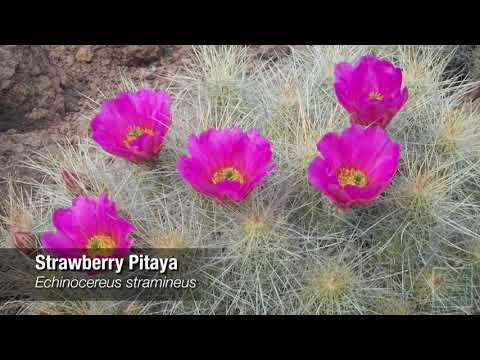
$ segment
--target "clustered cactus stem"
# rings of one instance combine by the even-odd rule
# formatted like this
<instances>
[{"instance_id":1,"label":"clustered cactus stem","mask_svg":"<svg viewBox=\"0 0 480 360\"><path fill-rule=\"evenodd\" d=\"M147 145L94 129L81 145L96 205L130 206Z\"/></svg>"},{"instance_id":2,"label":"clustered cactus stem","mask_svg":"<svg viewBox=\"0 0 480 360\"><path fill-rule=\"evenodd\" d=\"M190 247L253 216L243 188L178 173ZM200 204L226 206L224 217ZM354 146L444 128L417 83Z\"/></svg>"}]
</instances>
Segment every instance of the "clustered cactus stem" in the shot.
<instances>
[{"instance_id":1,"label":"clustered cactus stem","mask_svg":"<svg viewBox=\"0 0 480 360\"><path fill-rule=\"evenodd\" d=\"M135 302L16 302L19 312L37 314L70 313L161 314L472 314L480 309L480 108L467 97L477 86L467 77L443 76L454 52L435 46L293 46L289 55L277 62L263 62L250 56L246 48L238 46L201 46L194 48L193 61L180 73L167 75L169 89L156 89L124 79L115 94L92 100L92 134L74 146L62 147L55 154L40 154L23 164L43 175L43 179L31 182L31 194L12 182L1 211L0 244L5 247L44 246L60 239L62 229L52 226L51 215L82 210L71 202L80 196L93 209L101 209L115 219L115 225L125 230L121 239L97 236L92 224L90 238L74 240L99 249L118 240L127 247L180 248L223 248L222 257L211 260L211 277L201 299L193 301Z\"/></svg>"}]
</instances>

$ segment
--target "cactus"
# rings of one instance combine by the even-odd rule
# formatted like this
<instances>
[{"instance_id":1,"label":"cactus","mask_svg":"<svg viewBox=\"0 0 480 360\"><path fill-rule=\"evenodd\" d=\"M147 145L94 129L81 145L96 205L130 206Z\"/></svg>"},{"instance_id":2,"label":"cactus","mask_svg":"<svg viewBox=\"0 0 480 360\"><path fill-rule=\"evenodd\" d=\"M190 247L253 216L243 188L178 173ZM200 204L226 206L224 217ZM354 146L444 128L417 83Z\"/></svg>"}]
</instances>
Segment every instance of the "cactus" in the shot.
<instances>
[{"instance_id":1,"label":"cactus","mask_svg":"<svg viewBox=\"0 0 480 360\"><path fill-rule=\"evenodd\" d=\"M167 247L221 247L225 250L212 266L216 270L201 300L188 302L89 304L25 304L23 312L173 314L358 314L473 313L479 305L478 286L480 275L480 113L475 104L465 101L465 96L476 86L469 79L445 78L444 74L455 53L444 48L429 46L311 46L292 50L290 55L275 63L264 63L252 58L244 48L235 46L204 46L195 48L193 61L182 73L169 75L173 122L157 161L139 166L108 154L89 139L82 139L77 146L60 148L56 154L42 154L43 161L31 160L25 165L42 173L47 180L33 183L34 192L28 197L19 198L9 193L3 224L25 225L39 233L53 228L48 218L54 209L68 205L73 197L72 184L65 181L64 169L78 174L73 185L76 190L92 196L106 191L117 203L120 212L136 225L136 246ZM404 81L410 92L409 100L388 126L387 132L401 147L400 166L390 187L373 203L348 210L340 210L307 182L306 170L313 157L318 155L316 144L325 133L349 127L349 116L336 99L333 87L333 66L340 61L354 61L369 51L403 69ZM188 135L212 128L239 127L246 130L254 127L271 140L273 159L278 166L241 203L219 202L195 192L180 176L175 165L178 158L185 154ZM1 235L1 245L8 246L8 231L4 225ZM141 88L126 80L124 85L132 89ZM92 104L94 110L103 99L103 95Z\"/></svg>"}]
</instances>

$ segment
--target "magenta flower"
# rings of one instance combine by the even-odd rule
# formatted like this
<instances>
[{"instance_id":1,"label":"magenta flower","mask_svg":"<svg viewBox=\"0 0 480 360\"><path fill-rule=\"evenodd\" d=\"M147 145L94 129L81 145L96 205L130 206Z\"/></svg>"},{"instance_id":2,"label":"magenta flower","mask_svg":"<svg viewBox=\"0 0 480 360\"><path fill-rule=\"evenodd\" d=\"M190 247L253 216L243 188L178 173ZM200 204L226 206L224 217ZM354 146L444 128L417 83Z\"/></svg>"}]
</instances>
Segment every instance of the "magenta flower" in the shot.
<instances>
[{"instance_id":1,"label":"magenta flower","mask_svg":"<svg viewBox=\"0 0 480 360\"><path fill-rule=\"evenodd\" d=\"M85 253L90 257L105 256L124 256L134 241L128 237L129 233L135 230L134 226L126 219L118 215L115 203L109 199L107 194L103 193L98 197L89 197L81 195L74 199L70 208L64 209L56 209L53 214L52 221L58 232L45 232L42 237L42 246L54 253L63 257L80 256Z\"/></svg>"},{"instance_id":2,"label":"magenta flower","mask_svg":"<svg viewBox=\"0 0 480 360\"><path fill-rule=\"evenodd\" d=\"M335 67L335 89L336 95L341 105L349 112L352 123L368 126L369 125L378 125L385 128L406 102L408 98L408 90L404 86L402 89L402 70L396 67L390 62L385 60L381 60L372 55L365 55L354 65L346 62L338 63Z\"/></svg>"},{"instance_id":3,"label":"magenta flower","mask_svg":"<svg viewBox=\"0 0 480 360\"><path fill-rule=\"evenodd\" d=\"M177 167L180 174L185 179L199 192L218 199L230 198L236 201L242 201L254 187L258 185L262 180L275 166L272 162L272 153L269 141L258 133L255 128L245 133L239 128L221 130L213 129L206 130L197 136L192 134L189 138L188 149L191 157L183 156L177 161Z\"/></svg>"},{"instance_id":4,"label":"magenta flower","mask_svg":"<svg viewBox=\"0 0 480 360\"><path fill-rule=\"evenodd\" d=\"M171 124L170 99L169 95L163 91L156 92L148 89L133 92L120 93L116 98L104 101L99 112L91 121L92 137L105 151L137 163L146 161L155 157L160 150L165 136Z\"/></svg>"},{"instance_id":5,"label":"magenta flower","mask_svg":"<svg viewBox=\"0 0 480 360\"><path fill-rule=\"evenodd\" d=\"M390 140L388 134L380 127L376 126L367 128L355 124L340 133L328 133L318 142L317 147L322 156L314 158L308 170L308 180L314 187L325 194L328 198L341 207L346 208L356 205L370 203L380 195L389 185L398 168L400 155L400 149L398 144Z\"/></svg>"}]
</instances>

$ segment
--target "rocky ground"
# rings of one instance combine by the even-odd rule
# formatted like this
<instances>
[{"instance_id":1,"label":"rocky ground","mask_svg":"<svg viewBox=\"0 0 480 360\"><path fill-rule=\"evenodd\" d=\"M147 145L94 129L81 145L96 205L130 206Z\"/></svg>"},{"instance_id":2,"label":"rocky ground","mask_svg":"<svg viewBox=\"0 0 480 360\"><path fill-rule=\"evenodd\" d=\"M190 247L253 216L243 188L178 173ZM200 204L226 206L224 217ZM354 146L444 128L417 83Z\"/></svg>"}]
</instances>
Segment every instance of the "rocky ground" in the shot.
<instances>
[{"instance_id":1,"label":"rocky ground","mask_svg":"<svg viewBox=\"0 0 480 360\"><path fill-rule=\"evenodd\" d=\"M35 151L52 150L58 142L73 141L75 135L86 131L86 120L81 116L87 112L89 103L88 97L98 99L99 91L116 87L122 74L136 82L157 80L163 71L181 71L182 67L191 59L191 46L141 45L9 45L0 47L0 192L5 185L5 179L13 174L17 178L26 178L32 175L28 170L18 166L25 157ZM254 55L261 59L275 58L289 52L287 46L269 45L249 47Z\"/></svg>"}]
</instances>

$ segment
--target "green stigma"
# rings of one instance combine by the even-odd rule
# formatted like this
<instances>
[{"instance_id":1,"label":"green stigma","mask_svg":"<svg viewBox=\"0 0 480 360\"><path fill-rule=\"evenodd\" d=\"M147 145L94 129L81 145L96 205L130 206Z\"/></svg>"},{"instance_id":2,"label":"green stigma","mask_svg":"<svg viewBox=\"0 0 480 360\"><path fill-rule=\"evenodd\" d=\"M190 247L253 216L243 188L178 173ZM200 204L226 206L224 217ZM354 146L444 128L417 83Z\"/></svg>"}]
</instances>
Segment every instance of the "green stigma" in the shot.
<instances>
[{"instance_id":1,"label":"green stigma","mask_svg":"<svg viewBox=\"0 0 480 360\"><path fill-rule=\"evenodd\" d=\"M216 172L215 173L212 178L212 182L215 184L221 181L225 180L234 181L238 181L242 183L242 185L245 181L245 179L241 173L236 169L232 167L228 167L220 170Z\"/></svg>"},{"instance_id":2,"label":"green stigma","mask_svg":"<svg viewBox=\"0 0 480 360\"><path fill-rule=\"evenodd\" d=\"M338 179L341 186L351 185L355 185L361 187L363 187L367 185L366 175L361 171L357 169L353 168L342 168L337 174Z\"/></svg>"},{"instance_id":3,"label":"green stigma","mask_svg":"<svg viewBox=\"0 0 480 360\"><path fill-rule=\"evenodd\" d=\"M154 133L153 129L141 127L136 126L130 129L124 141L125 144L129 144L132 141L136 139L143 134L147 133L145 134L153 135Z\"/></svg>"},{"instance_id":4,"label":"green stigma","mask_svg":"<svg viewBox=\"0 0 480 360\"><path fill-rule=\"evenodd\" d=\"M99 234L91 237L87 243L86 247L87 251L87 255L93 258L99 256L97 255L107 256L111 255L116 247L116 242L111 236L107 235Z\"/></svg>"},{"instance_id":5,"label":"green stigma","mask_svg":"<svg viewBox=\"0 0 480 360\"><path fill-rule=\"evenodd\" d=\"M141 133L141 129L139 127L135 127L131 129L128 135L130 137L138 137Z\"/></svg>"},{"instance_id":6,"label":"green stigma","mask_svg":"<svg viewBox=\"0 0 480 360\"><path fill-rule=\"evenodd\" d=\"M357 185L360 185L364 183L364 179L365 177L361 174L356 174L354 180Z\"/></svg>"}]
</instances>

